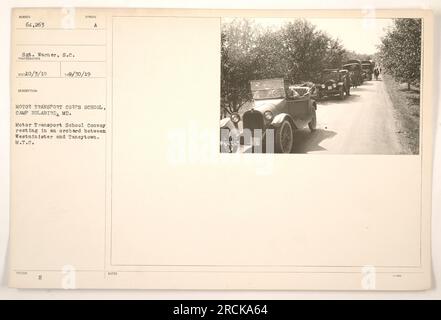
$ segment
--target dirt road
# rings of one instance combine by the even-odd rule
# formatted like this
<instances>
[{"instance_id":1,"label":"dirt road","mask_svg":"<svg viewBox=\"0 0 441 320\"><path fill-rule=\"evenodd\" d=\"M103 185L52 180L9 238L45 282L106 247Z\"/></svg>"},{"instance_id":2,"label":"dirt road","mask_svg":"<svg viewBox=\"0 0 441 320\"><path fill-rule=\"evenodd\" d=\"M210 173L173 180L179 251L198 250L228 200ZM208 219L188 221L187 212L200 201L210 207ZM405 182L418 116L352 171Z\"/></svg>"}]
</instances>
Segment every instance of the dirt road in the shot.
<instances>
[{"instance_id":1,"label":"dirt road","mask_svg":"<svg viewBox=\"0 0 441 320\"><path fill-rule=\"evenodd\" d=\"M318 102L317 119L317 130L311 134L307 129L296 131L294 153L318 153L349 154L399 154L403 152L399 142L393 111L393 107L383 82L374 80L365 82L357 88L351 88L351 95L342 101L337 97L330 97Z\"/></svg>"}]
</instances>

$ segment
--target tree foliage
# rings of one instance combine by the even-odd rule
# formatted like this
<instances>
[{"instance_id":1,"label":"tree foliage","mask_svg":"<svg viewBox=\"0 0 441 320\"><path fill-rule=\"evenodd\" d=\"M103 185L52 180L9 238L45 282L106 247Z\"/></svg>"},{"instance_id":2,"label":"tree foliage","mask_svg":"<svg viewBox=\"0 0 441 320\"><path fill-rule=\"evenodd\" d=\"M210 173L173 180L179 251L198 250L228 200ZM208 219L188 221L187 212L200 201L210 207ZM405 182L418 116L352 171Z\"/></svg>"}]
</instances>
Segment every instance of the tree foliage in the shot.
<instances>
[{"instance_id":1,"label":"tree foliage","mask_svg":"<svg viewBox=\"0 0 441 320\"><path fill-rule=\"evenodd\" d=\"M421 48L421 19L399 18L401 19L395 19L392 28L387 32L380 45L379 56L381 63L387 73L391 74L398 82L407 82L410 89L410 84L418 84L420 80Z\"/></svg>"},{"instance_id":2,"label":"tree foliage","mask_svg":"<svg viewBox=\"0 0 441 320\"><path fill-rule=\"evenodd\" d=\"M324 32L316 29L316 27L306 20L300 19L289 22L276 30L270 28L264 29L254 24L252 20L244 19L236 19L223 25L221 36L221 91L222 107L230 112L236 112L243 103L251 99L249 88L249 80L281 77L293 83L315 80L319 72L325 68L336 68L340 67L348 55L342 44L338 39L334 39Z\"/></svg>"},{"instance_id":3,"label":"tree foliage","mask_svg":"<svg viewBox=\"0 0 441 320\"><path fill-rule=\"evenodd\" d=\"M374 60L375 62L375 58L372 56L374 55L358 53L354 51L351 50L351 51L346 50L345 55L345 61L351 59L356 59L361 61L366 60Z\"/></svg>"}]
</instances>

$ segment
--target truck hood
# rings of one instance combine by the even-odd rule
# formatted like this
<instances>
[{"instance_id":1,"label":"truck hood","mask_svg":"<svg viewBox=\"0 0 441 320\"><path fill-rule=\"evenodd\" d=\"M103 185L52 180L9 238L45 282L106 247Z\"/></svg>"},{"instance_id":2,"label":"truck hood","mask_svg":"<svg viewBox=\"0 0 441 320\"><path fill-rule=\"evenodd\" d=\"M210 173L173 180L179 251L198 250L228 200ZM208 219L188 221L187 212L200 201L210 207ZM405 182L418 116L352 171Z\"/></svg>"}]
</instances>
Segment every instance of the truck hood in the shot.
<instances>
[{"instance_id":1,"label":"truck hood","mask_svg":"<svg viewBox=\"0 0 441 320\"><path fill-rule=\"evenodd\" d=\"M246 106L246 110L250 110L253 109L262 112L262 113L268 110L272 110L278 105L282 103L285 99L283 98L281 99L273 99L257 100L249 102L249 105Z\"/></svg>"},{"instance_id":2,"label":"truck hood","mask_svg":"<svg viewBox=\"0 0 441 320\"><path fill-rule=\"evenodd\" d=\"M339 79L329 79L325 81L322 83L326 85L326 86L330 85L335 84L340 81L337 80Z\"/></svg>"}]
</instances>

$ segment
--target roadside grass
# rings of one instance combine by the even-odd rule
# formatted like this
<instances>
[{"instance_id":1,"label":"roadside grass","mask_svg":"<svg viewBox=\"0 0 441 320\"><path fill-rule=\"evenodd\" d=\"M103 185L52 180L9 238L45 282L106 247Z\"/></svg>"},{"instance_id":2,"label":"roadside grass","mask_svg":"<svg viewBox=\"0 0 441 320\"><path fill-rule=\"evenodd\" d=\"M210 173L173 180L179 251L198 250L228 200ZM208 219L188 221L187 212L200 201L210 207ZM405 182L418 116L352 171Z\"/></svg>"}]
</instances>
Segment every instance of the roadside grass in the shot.
<instances>
[{"instance_id":1,"label":"roadside grass","mask_svg":"<svg viewBox=\"0 0 441 320\"><path fill-rule=\"evenodd\" d=\"M396 119L398 123L398 127L397 128L401 144L404 146L405 153L418 154L419 150L420 98L420 87L411 86L409 91L406 84L401 84L395 81L392 76L386 74L382 74L382 80L384 81L386 89L389 95L394 108Z\"/></svg>"}]
</instances>

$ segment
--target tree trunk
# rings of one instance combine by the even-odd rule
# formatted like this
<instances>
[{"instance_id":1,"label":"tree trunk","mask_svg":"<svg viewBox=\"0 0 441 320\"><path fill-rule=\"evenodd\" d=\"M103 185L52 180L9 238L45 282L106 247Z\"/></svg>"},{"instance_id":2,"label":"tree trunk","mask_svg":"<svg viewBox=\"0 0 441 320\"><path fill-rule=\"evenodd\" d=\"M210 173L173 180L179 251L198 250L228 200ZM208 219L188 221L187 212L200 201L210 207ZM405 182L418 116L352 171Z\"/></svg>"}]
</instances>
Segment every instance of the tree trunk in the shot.
<instances>
[{"instance_id":1,"label":"tree trunk","mask_svg":"<svg viewBox=\"0 0 441 320\"><path fill-rule=\"evenodd\" d=\"M408 84L408 86L407 90L410 91L411 90L411 86L410 82L406 83Z\"/></svg>"}]
</instances>

